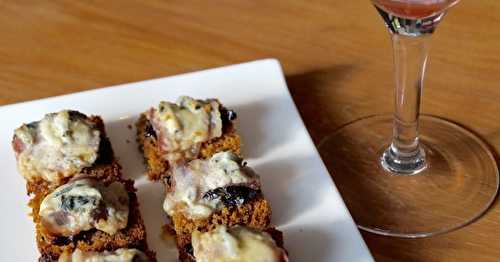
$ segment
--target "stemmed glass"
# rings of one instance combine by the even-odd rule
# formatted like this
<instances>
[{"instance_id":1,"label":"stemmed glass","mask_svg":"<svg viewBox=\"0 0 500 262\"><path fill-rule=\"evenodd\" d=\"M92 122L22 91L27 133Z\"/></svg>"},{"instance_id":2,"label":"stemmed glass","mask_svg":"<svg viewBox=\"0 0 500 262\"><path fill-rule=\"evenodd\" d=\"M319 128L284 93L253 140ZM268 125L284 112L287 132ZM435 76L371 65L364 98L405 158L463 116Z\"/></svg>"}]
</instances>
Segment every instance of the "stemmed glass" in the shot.
<instances>
[{"instance_id":1,"label":"stemmed glass","mask_svg":"<svg viewBox=\"0 0 500 262\"><path fill-rule=\"evenodd\" d=\"M435 116L424 115L420 116L420 99L422 92L430 38L449 8L456 4L459 0L371 0L375 7L382 17L391 35L394 55L395 77L394 115L376 115L357 120L342 127L320 142L319 149L347 205L359 227L370 232L386 235L412 238L429 236L450 231L467 225L482 215L489 208L497 193L499 184L498 169L494 158L487 145L474 134L457 124Z\"/></svg>"}]
</instances>

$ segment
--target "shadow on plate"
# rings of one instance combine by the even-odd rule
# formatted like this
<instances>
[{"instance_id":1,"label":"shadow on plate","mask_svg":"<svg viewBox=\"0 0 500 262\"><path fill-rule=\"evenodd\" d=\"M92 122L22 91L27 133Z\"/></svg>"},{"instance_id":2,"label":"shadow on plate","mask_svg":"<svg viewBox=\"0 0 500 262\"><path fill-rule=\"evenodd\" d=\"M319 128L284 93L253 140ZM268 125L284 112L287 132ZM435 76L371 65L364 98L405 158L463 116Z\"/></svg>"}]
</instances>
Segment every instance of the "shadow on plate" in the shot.
<instances>
[{"instance_id":1,"label":"shadow on plate","mask_svg":"<svg viewBox=\"0 0 500 262\"><path fill-rule=\"evenodd\" d=\"M314 161L313 158L301 157L279 159L258 164L254 166L250 163L248 164L254 168L261 177L263 190L266 198L270 201L273 215L272 224L279 226L283 226L289 224L296 218L305 213L310 209L315 207L315 203L322 201L321 196L325 195L322 190L327 190L329 185L322 185L320 180L318 182L311 180L317 177L310 176L308 173L299 171L299 166L306 161ZM307 192L314 192L314 194L302 195Z\"/></svg>"},{"instance_id":2,"label":"shadow on plate","mask_svg":"<svg viewBox=\"0 0 500 262\"><path fill-rule=\"evenodd\" d=\"M134 124L136 120L135 116L114 121L106 123L106 129L107 133L110 138L115 154L119 162L123 166L122 170L124 177L135 180L135 186L137 189L137 195L139 200L141 213L145 223L150 249L156 252L158 261L172 262L177 261L177 251L173 238L165 239L161 227L167 223L166 216L162 208L164 197L164 188L161 183L149 181L144 174L146 168L143 162L143 158L136 141L136 132Z\"/></svg>"},{"instance_id":3,"label":"shadow on plate","mask_svg":"<svg viewBox=\"0 0 500 262\"><path fill-rule=\"evenodd\" d=\"M141 213L145 222L147 233L149 247L156 252L158 261L172 262L177 261L177 250L173 236L164 235L162 228L167 222L167 217L162 207L164 196L164 186L160 183L155 183L148 181L145 177L139 181L136 181L137 193L139 200Z\"/></svg>"},{"instance_id":4,"label":"shadow on plate","mask_svg":"<svg viewBox=\"0 0 500 262\"><path fill-rule=\"evenodd\" d=\"M284 231L284 245L289 253L290 261L332 262L332 254L335 254L336 250L332 250L336 246L334 243L335 239L333 235L329 235L323 231L319 224L317 227L313 226L304 226L294 227L279 229Z\"/></svg>"},{"instance_id":5,"label":"shadow on plate","mask_svg":"<svg viewBox=\"0 0 500 262\"><path fill-rule=\"evenodd\" d=\"M106 132L110 138L115 155L122 166L122 170L124 177L132 179L138 179L144 176L146 169L145 165L143 161L142 153L138 150L138 146L136 141L135 116L109 122L106 122Z\"/></svg>"},{"instance_id":6,"label":"shadow on plate","mask_svg":"<svg viewBox=\"0 0 500 262\"><path fill-rule=\"evenodd\" d=\"M280 108L286 108L287 102L284 98L278 97L272 99L268 98L248 104L244 104L236 105L232 107L238 114L237 130L242 138L242 153L245 158L260 158L286 143L292 138L293 131L297 129L296 122L288 121L286 115L287 111ZM283 127L279 130L270 130L269 126L278 126Z\"/></svg>"}]
</instances>

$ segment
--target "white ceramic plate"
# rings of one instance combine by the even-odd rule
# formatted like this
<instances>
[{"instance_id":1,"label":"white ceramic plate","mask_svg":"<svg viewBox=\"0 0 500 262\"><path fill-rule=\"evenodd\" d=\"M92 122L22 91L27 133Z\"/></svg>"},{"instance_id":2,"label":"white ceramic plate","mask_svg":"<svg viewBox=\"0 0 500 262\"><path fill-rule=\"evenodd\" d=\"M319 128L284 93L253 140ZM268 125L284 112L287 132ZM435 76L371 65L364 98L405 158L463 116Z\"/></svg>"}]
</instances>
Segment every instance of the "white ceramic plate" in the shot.
<instances>
[{"instance_id":1,"label":"white ceramic plate","mask_svg":"<svg viewBox=\"0 0 500 262\"><path fill-rule=\"evenodd\" d=\"M39 255L35 243L33 223L27 215L30 211L26 205L28 201L25 191L25 182L16 171L15 158L10 145L13 130L24 122L30 122L42 118L45 113L66 109L75 109L87 114L95 114L103 117L109 137L126 177L135 179L142 213L146 223L149 246L157 252L158 261L177 261L176 252L171 241L162 240L160 227L165 223L165 216L162 211L163 189L160 185L148 182L142 174L145 169L135 141L135 131L126 127L134 123L139 113L162 100L175 101L179 95L190 95L198 98L217 97L229 108L236 110L239 120L237 126L243 140L243 152L249 163L262 177L263 190L273 209L273 223L284 232L285 246L288 250L291 261L298 262L305 261L324 262L337 261L360 262L373 260L325 167L301 119L290 95L278 61L269 59L193 73L112 87L0 107L0 160L2 188L0 192L0 261L36 261Z\"/></svg>"}]
</instances>

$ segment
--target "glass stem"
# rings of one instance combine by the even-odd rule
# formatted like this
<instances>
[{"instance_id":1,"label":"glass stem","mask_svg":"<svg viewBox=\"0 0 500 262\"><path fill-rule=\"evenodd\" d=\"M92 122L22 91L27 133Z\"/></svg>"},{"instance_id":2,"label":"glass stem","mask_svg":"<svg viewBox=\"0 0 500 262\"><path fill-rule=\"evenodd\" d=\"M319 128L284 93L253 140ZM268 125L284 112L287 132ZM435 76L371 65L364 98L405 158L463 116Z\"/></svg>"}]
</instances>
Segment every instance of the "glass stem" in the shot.
<instances>
[{"instance_id":1,"label":"glass stem","mask_svg":"<svg viewBox=\"0 0 500 262\"><path fill-rule=\"evenodd\" d=\"M394 55L395 77L395 101L394 120L393 139L391 145L385 152L382 158L382 164L385 169L397 174L415 174L426 168L425 153L419 143L419 138L418 131L421 96L423 87L423 82L428 52L429 41L431 34L423 34L419 36L408 36L395 33L392 37Z\"/></svg>"}]
</instances>

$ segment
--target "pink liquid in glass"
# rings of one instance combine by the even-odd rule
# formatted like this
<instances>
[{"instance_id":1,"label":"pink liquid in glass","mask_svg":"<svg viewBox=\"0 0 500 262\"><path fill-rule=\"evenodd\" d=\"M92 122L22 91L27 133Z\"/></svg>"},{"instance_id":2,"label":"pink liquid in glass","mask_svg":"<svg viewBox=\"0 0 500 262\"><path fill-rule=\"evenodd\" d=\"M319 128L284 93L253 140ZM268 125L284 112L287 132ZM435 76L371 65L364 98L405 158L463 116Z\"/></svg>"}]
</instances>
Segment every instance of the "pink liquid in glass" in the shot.
<instances>
[{"instance_id":1,"label":"pink liquid in glass","mask_svg":"<svg viewBox=\"0 0 500 262\"><path fill-rule=\"evenodd\" d=\"M372 0L373 3L379 8L393 15L400 17L410 18L417 19L425 18L442 12L453 5L460 0Z\"/></svg>"}]
</instances>

